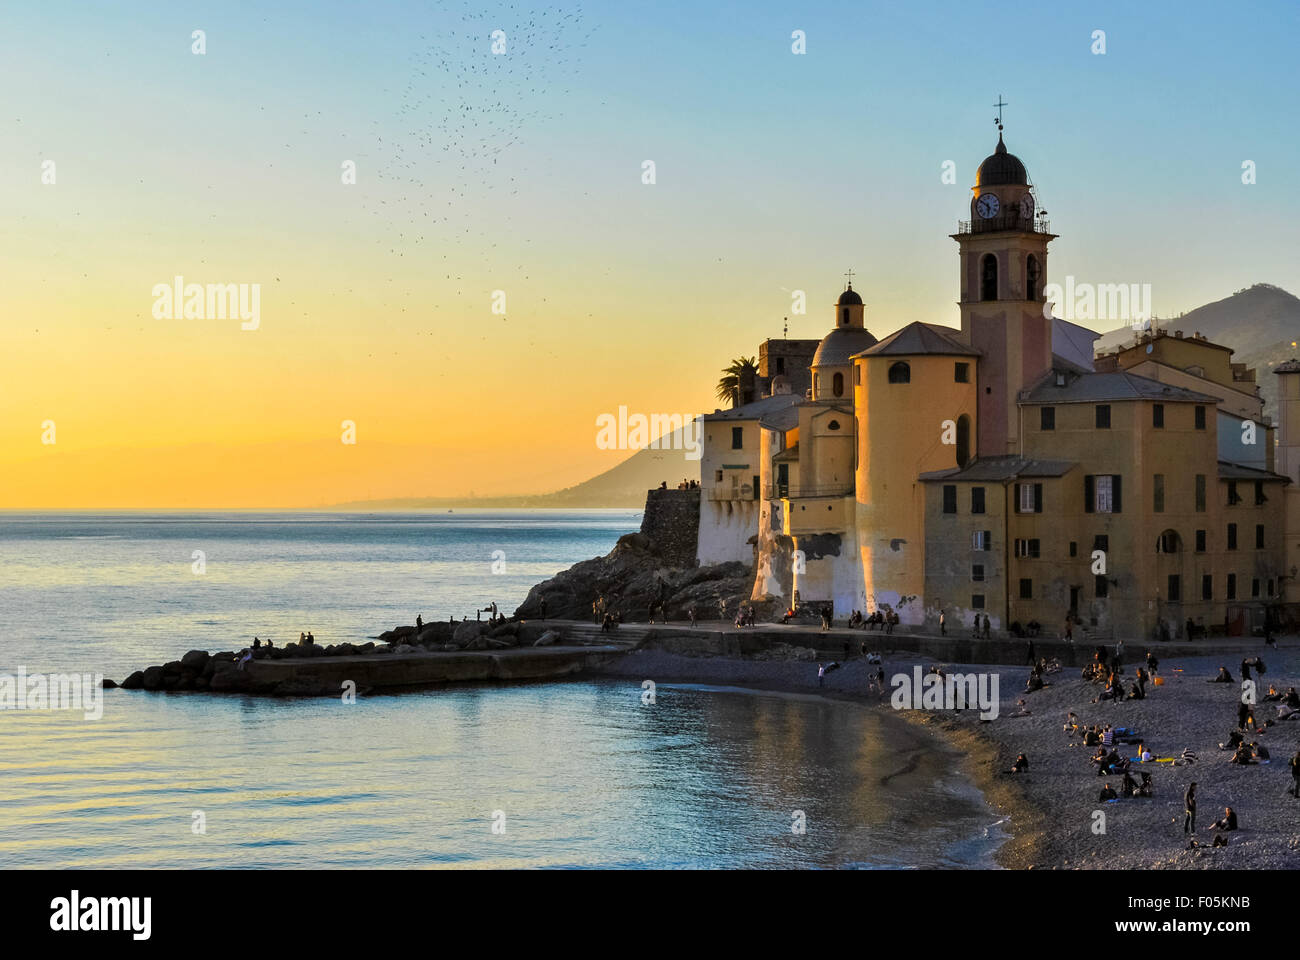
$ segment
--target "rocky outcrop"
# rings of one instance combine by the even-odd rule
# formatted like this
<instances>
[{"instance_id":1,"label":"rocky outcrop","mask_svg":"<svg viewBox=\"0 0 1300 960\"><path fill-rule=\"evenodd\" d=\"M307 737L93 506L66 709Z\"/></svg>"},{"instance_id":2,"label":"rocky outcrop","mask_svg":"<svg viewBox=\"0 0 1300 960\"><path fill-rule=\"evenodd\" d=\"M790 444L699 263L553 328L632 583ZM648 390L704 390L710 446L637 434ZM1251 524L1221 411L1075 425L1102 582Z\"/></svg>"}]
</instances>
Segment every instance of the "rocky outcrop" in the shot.
<instances>
[{"instance_id":1,"label":"rocky outcrop","mask_svg":"<svg viewBox=\"0 0 1300 960\"><path fill-rule=\"evenodd\" d=\"M620 612L626 621L650 620L650 609L663 599L670 620L686 620L691 605L696 608L698 620L721 620L719 601L726 601L726 617L733 617L739 604L748 601L753 582L752 568L742 563L731 563L701 567L668 565L649 537L638 533L624 535L608 555L579 563L534 587L516 612L516 617L535 618L541 617L541 600L546 599L546 616L562 619L591 619L593 602L604 596L609 612Z\"/></svg>"}]
</instances>

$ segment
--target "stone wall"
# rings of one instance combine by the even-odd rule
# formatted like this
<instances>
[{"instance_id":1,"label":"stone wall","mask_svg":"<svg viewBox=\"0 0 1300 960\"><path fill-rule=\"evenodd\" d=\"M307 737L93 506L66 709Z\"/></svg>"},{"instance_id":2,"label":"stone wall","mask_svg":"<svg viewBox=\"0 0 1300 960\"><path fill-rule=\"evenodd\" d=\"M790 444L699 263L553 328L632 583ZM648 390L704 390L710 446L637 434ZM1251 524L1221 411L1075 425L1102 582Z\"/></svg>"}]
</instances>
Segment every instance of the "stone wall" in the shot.
<instances>
[{"instance_id":1,"label":"stone wall","mask_svg":"<svg viewBox=\"0 0 1300 960\"><path fill-rule=\"evenodd\" d=\"M656 553L675 566L692 567L696 564L701 489L696 488L687 490L655 489L648 491L641 531L652 543Z\"/></svg>"}]
</instances>

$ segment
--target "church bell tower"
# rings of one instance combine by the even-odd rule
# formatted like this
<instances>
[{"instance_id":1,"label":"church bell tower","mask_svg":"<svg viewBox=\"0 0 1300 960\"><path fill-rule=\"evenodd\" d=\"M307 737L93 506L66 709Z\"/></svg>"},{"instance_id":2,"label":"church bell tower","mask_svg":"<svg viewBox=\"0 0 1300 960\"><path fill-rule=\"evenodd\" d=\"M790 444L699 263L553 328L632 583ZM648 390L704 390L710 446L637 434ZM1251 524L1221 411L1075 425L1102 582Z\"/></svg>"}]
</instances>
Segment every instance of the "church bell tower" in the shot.
<instances>
[{"instance_id":1,"label":"church bell tower","mask_svg":"<svg viewBox=\"0 0 1300 960\"><path fill-rule=\"evenodd\" d=\"M1040 212L1023 163L1005 148L999 111L999 138L995 151L982 162L977 171L968 221L962 221L953 239L959 244L961 329L963 338L982 353L978 368L978 410L977 453L983 457L1018 453L1018 395L1052 367L1052 318L1043 293L1047 280L1047 245L1054 237Z\"/></svg>"}]
</instances>

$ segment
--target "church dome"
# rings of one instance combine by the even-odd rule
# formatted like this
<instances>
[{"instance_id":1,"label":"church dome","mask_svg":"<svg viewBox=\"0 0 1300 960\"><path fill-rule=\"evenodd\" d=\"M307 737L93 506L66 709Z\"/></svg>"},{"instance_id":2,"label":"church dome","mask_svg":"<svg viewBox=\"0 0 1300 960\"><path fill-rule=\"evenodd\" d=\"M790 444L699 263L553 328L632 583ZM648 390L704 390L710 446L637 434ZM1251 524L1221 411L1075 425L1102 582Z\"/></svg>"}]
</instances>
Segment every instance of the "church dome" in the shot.
<instances>
[{"instance_id":1,"label":"church dome","mask_svg":"<svg viewBox=\"0 0 1300 960\"><path fill-rule=\"evenodd\" d=\"M1026 168L1018 158L1008 152L1000 133L998 143L994 153L985 159L978 169L976 177L976 186L1015 185L1027 185L1028 181Z\"/></svg>"},{"instance_id":2,"label":"church dome","mask_svg":"<svg viewBox=\"0 0 1300 960\"><path fill-rule=\"evenodd\" d=\"M850 357L875 345L878 341L870 332L861 327L841 327L832 331L822 339L813 357L811 366L850 366Z\"/></svg>"},{"instance_id":3,"label":"church dome","mask_svg":"<svg viewBox=\"0 0 1300 960\"><path fill-rule=\"evenodd\" d=\"M850 283L847 288L840 296L837 302L837 306L852 305L862 305L863 301L859 294L853 291Z\"/></svg>"}]
</instances>

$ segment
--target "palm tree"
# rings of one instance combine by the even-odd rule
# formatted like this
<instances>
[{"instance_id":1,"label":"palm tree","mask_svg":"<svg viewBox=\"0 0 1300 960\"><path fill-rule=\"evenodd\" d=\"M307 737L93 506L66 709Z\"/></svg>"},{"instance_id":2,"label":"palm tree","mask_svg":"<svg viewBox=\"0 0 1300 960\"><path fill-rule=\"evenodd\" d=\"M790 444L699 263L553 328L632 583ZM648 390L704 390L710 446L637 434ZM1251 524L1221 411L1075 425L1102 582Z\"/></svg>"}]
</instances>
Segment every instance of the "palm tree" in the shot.
<instances>
[{"instance_id":1,"label":"palm tree","mask_svg":"<svg viewBox=\"0 0 1300 960\"><path fill-rule=\"evenodd\" d=\"M716 396L718 400L730 402L731 406L735 407L740 405L740 386L743 379L757 372L756 360L752 357L748 358L741 357L732 360L730 364L722 371L723 375L717 383Z\"/></svg>"}]
</instances>

